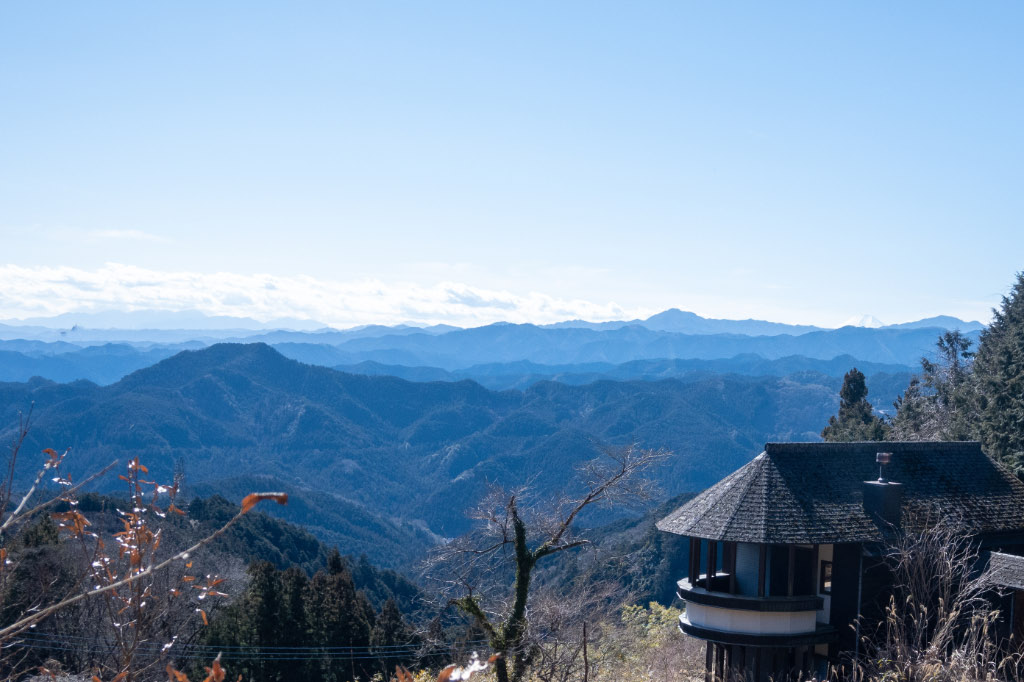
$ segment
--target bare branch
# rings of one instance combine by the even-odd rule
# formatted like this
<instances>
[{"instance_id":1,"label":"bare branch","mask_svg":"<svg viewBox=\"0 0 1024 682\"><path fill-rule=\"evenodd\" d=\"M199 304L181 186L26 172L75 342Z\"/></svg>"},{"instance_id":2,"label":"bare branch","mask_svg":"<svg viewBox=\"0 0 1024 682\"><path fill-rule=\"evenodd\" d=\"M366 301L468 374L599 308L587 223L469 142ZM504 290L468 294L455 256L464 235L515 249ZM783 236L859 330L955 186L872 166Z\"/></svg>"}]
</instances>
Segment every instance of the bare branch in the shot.
<instances>
[{"instance_id":1,"label":"bare branch","mask_svg":"<svg viewBox=\"0 0 1024 682\"><path fill-rule=\"evenodd\" d=\"M153 574L175 562L184 560L197 551L222 535L246 514L247 510L241 510L224 525L213 533L186 549L177 553L165 560L120 580L98 588L80 593L39 610L7 626L0 629L0 642L4 642L8 638L19 633L51 615L65 608L90 597L104 594L135 582Z\"/></svg>"},{"instance_id":2,"label":"bare branch","mask_svg":"<svg viewBox=\"0 0 1024 682\"><path fill-rule=\"evenodd\" d=\"M118 460L113 460L111 463L99 471L89 476L79 483L48 500L38 505L21 515L20 520L26 520L35 514L47 508L56 503L66 496L75 494L86 485L109 472L112 468L118 464ZM0 529L1 533L14 519L14 517L18 510L14 512ZM45 473L45 470L40 474ZM28 499L28 494L25 499Z\"/></svg>"}]
</instances>

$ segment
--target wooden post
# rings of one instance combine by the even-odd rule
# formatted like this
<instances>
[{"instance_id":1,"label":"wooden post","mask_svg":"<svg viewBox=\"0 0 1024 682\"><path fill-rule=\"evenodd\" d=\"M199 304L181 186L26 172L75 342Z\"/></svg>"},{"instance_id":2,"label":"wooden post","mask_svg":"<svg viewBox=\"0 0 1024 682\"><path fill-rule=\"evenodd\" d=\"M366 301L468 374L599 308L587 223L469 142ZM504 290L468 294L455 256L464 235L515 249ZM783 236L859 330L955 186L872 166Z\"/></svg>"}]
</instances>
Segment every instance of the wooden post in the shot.
<instances>
[{"instance_id":1,"label":"wooden post","mask_svg":"<svg viewBox=\"0 0 1024 682\"><path fill-rule=\"evenodd\" d=\"M712 581L717 571L717 541L708 540L708 547L707 570L707 581L706 588L710 591L712 587Z\"/></svg>"},{"instance_id":2,"label":"wooden post","mask_svg":"<svg viewBox=\"0 0 1024 682\"><path fill-rule=\"evenodd\" d=\"M795 545L790 545L788 549L788 569L787 596L793 596L794 590L795 557L796 553L796 549Z\"/></svg>"},{"instance_id":3,"label":"wooden post","mask_svg":"<svg viewBox=\"0 0 1024 682\"><path fill-rule=\"evenodd\" d=\"M706 646L706 655L705 682L713 682L713 651L714 643L710 641L707 641Z\"/></svg>"},{"instance_id":4,"label":"wooden post","mask_svg":"<svg viewBox=\"0 0 1024 682\"><path fill-rule=\"evenodd\" d=\"M758 597L766 597L766 579L767 557L767 546L763 543L759 545L759 558L758 581Z\"/></svg>"},{"instance_id":5,"label":"wooden post","mask_svg":"<svg viewBox=\"0 0 1024 682\"><path fill-rule=\"evenodd\" d=\"M725 675L724 670L725 666L724 662L725 652L725 645L721 644L716 644L716 676L718 680L725 680Z\"/></svg>"},{"instance_id":6,"label":"wooden post","mask_svg":"<svg viewBox=\"0 0 1024 682\"><path fill-rule=\"evenodd\" d=\"M690 553L689 580L692 587L696 587L700 572L699 567L700 562L701 542L701 538L690 538Z\"/></svg>"},{"instance_id":7,"label":"wooden post","mask_svg":"<svg viewBox=\"0 0 1024 682\"><path fill-rule=\"evenodd\" d=\"M811 569L811 576L810 576L812 587L811 593L817 595L819 587L820 559L820 545L815 543L813 551L813 559Z\"/></svg>"},{"instance_id":8,"label":"wooden post","mask_svg":"<svg viewBox=\"0 0 1024 682\"><path fill-rule=\"evenodd\" d=\"M737 561L737 543L731 542L726 545L728 557L727 565L730 577L729 582L729 590L730 594L736 594L737 590L737 579L736 575Z\"/></svg>"}]
</instances>

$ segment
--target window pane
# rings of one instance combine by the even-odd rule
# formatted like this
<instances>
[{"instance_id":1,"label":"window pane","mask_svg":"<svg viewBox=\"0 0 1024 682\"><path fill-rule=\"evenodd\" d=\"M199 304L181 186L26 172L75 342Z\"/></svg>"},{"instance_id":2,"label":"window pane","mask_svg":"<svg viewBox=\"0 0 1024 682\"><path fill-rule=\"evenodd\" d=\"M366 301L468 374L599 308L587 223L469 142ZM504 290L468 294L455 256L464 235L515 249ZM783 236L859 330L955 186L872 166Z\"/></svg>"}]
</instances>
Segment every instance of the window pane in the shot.
<instances>
[{"instance_id":1,"label":"window pane","mask_svg":"<svg viewBox=\"0 0 1024 682\"><path fill-rule=\"evenodd\" d=\"M831 594L832 578L832 561L822 561L821 564L819 592L825 594Z\"/></svg>"}]
</instances>

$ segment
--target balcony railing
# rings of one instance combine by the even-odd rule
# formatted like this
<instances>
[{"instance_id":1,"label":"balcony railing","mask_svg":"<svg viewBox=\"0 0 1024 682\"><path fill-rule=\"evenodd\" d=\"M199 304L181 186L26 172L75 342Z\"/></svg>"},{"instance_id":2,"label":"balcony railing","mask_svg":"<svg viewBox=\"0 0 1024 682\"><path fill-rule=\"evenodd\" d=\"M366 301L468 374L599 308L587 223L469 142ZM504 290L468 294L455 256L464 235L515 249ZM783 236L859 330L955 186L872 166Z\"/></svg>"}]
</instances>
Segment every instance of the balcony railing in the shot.
<instances>
[{"instance_id":1,"label":"balcony railing","mask_svg":"<svg viewBox=\"0 0 1024 682\"><path fill-rule=\"evenodd\" d=\"M729 592L730 578L728 574L719 573L711 579L710 589L708 589L707 575L703 575L696 581L696 585L691 585L688 579L680 580L677 584L677 593L680 598L688 602L712 607L765 612L787 612L816 611L823 608L823 599L816 595L774 596L759 597L750 595L734 594Z\"/></svg>"},{"instance_id":2,"label":"balcony railing","mask_svg":"<svg viewBox=\"0 0 1024 682\"><path fill-rule=\"evenodd\" d=\"M684 633L703 639L724 643L763 646L790 646L832 641L836 635L835 628L816 622L817 611L823 608L823 599L817 595L767 596L762 597L731 593L727 590L735 583L729 574L716 574L709 582L706 575L701 575L692 586L688 579L678 581L678 596L686 602L685 612L680 618L680 628Z\"/></svg>"}]
</instances>

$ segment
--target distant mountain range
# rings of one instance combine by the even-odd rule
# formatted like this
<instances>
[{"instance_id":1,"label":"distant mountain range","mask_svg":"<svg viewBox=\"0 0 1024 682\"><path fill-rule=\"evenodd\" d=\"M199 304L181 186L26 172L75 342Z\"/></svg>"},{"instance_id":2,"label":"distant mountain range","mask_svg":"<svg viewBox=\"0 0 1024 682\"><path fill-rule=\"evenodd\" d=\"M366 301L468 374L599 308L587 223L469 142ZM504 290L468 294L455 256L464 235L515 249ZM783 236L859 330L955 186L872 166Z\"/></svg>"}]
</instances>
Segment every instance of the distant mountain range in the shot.
<instances>
[{"instance_id":1,"label":"distant mountain range","mask_svg":"<svg viewBox=\"0 0 1024 682\"><path fill-rule=\"evenodd\" d=\"M499 324L432 335L419 333L357 338L329 345L282 340L276 333L253 339L273 343L285 354L305 362L335 366L371 361L389 365L438 367L450 371L484 364L526 361L549 365L592 363L622 364L637 360L670 359L722 359L750 353L771 360L792 356L829 360L842 355L850 355L863 362L916 366L921 357L932 352L942 328L891 328L873 329L846 327L835 330L809 332L799 335L752 336L733 334L689 334L651 330L637 325L605 330L574 327L547 328L530 325ZM975 340L980 332L972 331L967 335Z\"/></svg>"},{"instance_id":2,"label":"distant mountain range","mask_svg":"<svg viewBox=\"0 0 1024 682\"><path fill-rule=\"evenodd\" d=\"M381 548L399 555L466 529L465 511L492 481L514 486L532 480L539 495L552 495L570 481L576 465L597 455L601 444L629 444L669 448L676 454L656 474L668 492L699 490L751 459L768 440L813 440L836 406L840 379L812 372L788 377L756 377L702 373L658 381L597 381L581 387L543 380L522 391L490 391L471 381L415 383L392 377L355 375L292 361L265 344L219 344L201 350L181 352L103 388L87 382L59 384L42 380L0 384L0 425L15 425L18 411L34 403L34 423L26 453L46 447L73 448L69 464L77 479L116 458L142 457L155 479L169 480L177 464L185 470L188 484L205 494L219 490L236 498L252 487L289 489L302 503L283 508L282 516L301 522L350 553L366 552L379 563L391 565Z\"/></svg>"},{"instance_id":3,"label":"distant mountain range","mask_svg":"<svg viewBox=\"0 0 1024 682\"><path fill-rule=\"evenodd\" d=\"M107 311L91 313L68 313L52 317L0 320L0 339L32 339L46 341L67 341L85 346L113 342L150 343L177 343L199 339L216 340L241 340L260 332L283 331L280 341L299 339L288 336L288 332L315 333L320 342L338 343L355 338L415 333L440 334L461 329L448 325L425 326L406 324L390 326L366 325L345 329L332 329L318 321L293 318L284 318L262 322L251 318L205 315L197 311ZM750 336L797 335L829 329L807 325L797 325L750 319L740 320L705 318L694 313L672 308L644 319L597 322L574 320L539 326L553 329L576 328L604 331L636 326L651 330L695 335L710 334L734 334ZM972 332L984 328L980 322L968 322L949 316L942 316L894 325L882 325L873 315L851 320L851 326L887 328L919 328L932 327Z\"/></svg>"},{"instance_id":4,"label":"distant mountain range","mask_svg":"<svg viewBox=\"0 0 1024 682\"><path fill-rule=\"evenodd\" d=\"M389 365L368 361L352 365L335 366L339 371L376 376L394 376L412 381L456 381L471 379L492 390L525 389L539 381L555 381L572 385L582 385L602 380L626 381L635 380L653 381L699 374L735 374L749 376L789 376L808 373L840 378L854 366L872 379L876 396L881 396L878 406L888 406L905 387L910 376L917 368L903 365L862 362L846 354L829 360L818 360L796 355L769 361L759 355L749 354L723 359L708 360L690 359L668 359L638 360L616 365L608 363L587 363L563 365L544 365L525 361L476 365L468 368L450 371L435 367L411 367L400 365ZM288 348L278 348L287 355Z\"/></svg>"},{"instance_id":5,"label":"distant mountain range","mask_svg":"<svg viewBox=\"0 0 1024 682\"><path fill-rule=\"evenodd\" d=\"M0 329L0 337L25 332L22 337L0 341L0 381L23 381L35 376L63 382L85 379L106 385L182 350L202 348L218 341L218 333L238 342L264 342L272 345L288 357L307 363L340 368L357 373L388 373L414 380L457 380L470 377L491 388L523 388L545 379L577 384L600 379L647 379L672 377L697 371L779 376L803 370L838 375L857 364L866 372L898 373L916 367L920 358L933 352L936 339L944 330L961 326L973 340L980 334L976 324L945 317L877 328L847 327L813 331L801 327L798 334L767 334L781 326L757 321L708 320L680 311L665 311L639 324L625 323L566 323L546 327L503 323L468 329L439 326L429 328L369 326L345 331L239 330L105 330L72 329L58 341L32 338L28 327ZM722 328L747 329L751 334L709 332ZM129 337L118 342L100 343L104 338ZM667 330L692 329L693 333Z\"/></svg>"},{"instance_id":6,"label":"distant mountain range","mask_svg":"<svg viewBox=\"0 0 1024 682\"><path fill-rule=\"evenodd\" d=\"M694 313L672 308L642 320L600 322L596 323L579 320L566 321L542 326L549 328L581 328L597 330L612 330L630 326L638 326L657 331L664 331L691 334L721 334L766 335L787 334L796 335L813 331L823 331L824 328L805 325L795 325L750 319L744 320L735 320L704 318Z\"/></svg>"}]
</instances>

